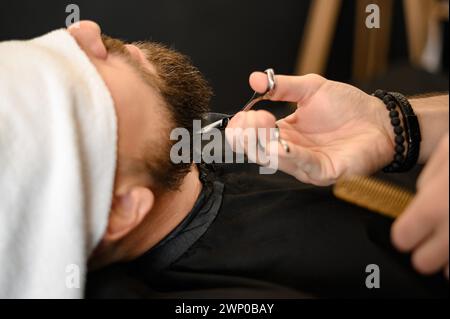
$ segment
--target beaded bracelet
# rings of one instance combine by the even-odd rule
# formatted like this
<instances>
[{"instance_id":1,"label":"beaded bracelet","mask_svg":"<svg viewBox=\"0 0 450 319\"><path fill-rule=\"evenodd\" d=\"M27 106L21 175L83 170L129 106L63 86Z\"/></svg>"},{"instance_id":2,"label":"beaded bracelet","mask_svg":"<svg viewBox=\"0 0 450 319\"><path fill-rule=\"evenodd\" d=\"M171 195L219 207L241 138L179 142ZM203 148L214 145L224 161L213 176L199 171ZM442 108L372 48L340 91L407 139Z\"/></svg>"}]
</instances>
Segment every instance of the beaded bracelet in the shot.
<instances>
[{"instance_id":1,"label":"beaded bracelet","mask_svg":"<svg viewBox=\"0 0 450 319\"><path fill-rule=\"evenodd\" d=\"M386 106L389 113L395 136L395 151L392 163L385 167L383 171L388 173L397 172L404 172L410 170L417 162L419 154L421 137L418 122L412 108L406 98L399 93L388 93L382 90L377 90L373 95L382 100ZM400 118L400 113L402 114L403 122ZM407 148L403 145L406 141ZM396 111L398 106L400 112Z\"/></svg>"}]
</instances>

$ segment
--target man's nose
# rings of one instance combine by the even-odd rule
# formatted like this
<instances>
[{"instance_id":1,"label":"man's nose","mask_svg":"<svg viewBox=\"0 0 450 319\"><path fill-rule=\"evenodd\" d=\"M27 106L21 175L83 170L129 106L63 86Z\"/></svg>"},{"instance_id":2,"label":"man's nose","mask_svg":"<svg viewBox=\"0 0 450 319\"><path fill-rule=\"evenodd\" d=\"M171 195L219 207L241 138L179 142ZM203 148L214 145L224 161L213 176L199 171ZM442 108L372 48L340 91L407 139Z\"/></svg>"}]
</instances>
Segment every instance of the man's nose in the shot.
<instances>
[{"instance_id":1,"label":"man's nose","mask_svg":"<svg viewBox=\"0 0 450 319\"><path fill-rule=\"evenodd\" d=\"M101 38L101 31L100 26L96 23L92 21L85 20L80 22L73 25L68 28L68 32L74 37L78 44L88 56L93 56L100 59L106 59L107 55L107 51L105 47Z\"/></svg>"}]
</instances>

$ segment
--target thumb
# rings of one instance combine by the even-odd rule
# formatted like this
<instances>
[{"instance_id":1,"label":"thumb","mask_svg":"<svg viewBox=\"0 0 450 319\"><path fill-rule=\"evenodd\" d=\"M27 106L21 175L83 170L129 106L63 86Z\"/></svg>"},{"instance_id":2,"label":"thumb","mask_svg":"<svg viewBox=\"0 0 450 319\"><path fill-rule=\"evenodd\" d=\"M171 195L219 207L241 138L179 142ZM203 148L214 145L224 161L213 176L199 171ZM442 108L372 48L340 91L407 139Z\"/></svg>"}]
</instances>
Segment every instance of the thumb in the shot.
<instances>
[{"instance_id":1,"label":"thumb","mask_svg":"<svg viewBox=\"0 0 450 319\"><path fill-rule=\"evenodd\" d=\"M269 99L273 101L281 101L301 103L306 101L317 92L322 85L328 80L316 74L309 74L302 76L294 76L276 75L275 80L276 84L274 94ZM249 82L252 89L259 93L263 93L266 90L268 83L267 75L262 72L255 72L250 75Z\"/></svg>"}]
</instances>

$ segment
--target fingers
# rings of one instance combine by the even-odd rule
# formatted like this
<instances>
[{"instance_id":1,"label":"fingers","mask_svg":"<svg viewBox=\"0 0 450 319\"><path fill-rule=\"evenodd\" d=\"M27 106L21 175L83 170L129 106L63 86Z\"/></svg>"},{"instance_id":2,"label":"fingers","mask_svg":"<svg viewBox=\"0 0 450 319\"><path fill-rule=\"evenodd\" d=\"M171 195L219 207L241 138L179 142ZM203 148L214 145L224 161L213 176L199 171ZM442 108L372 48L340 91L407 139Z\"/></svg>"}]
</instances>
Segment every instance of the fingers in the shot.
<instances>
[{"instance_id":1,"label":"fingers","mask_svg":"<svg viewBox=\"0 0 450 319\"><path fill-rule=\"evenodd\" d=\"M392 230L392 243L400 250L406 252L413 251L412 262L416 270L424 274L431 274L448 265L449 249L449 236L448 189L448 171L441 170L432 175L425 171L423 172L427 174L423 181L423 185L419 188L418 193L410 205L394 224ZM434 170L433 166L429 166L428 169ZM441 167L440 163L436 163Z\"/></svg>"},{"instance_id":2,"label":"fingers","mask_svg":"<svg viewBox=\"0 0 450 319\"><path fill-rule=\"evenodd\" d=\"M416 270L423 274L431 274L436 272L443 268L448 262L448 251L449 247L448 242L448 229L443 229L446 228L442 226L437 230L422 244L414 251L412 258L412 262Z\"/></svg>"},{"instance_id":3,"label":"fingers","mask_svg":"<svg viewBox=\"0 0 450 319\"><path fill-rule=\"evenodd\" d=\"M409 252L433 232L436 222L435 214L429 213L430 209L428 201L426 199L427 194L419 193L407 209L395 222L393 226L391 235L393 244L402 252Z\"/></svg>"},{"instance_id":4,"label":"fingers","mask_svg":"<svg viewBox=\"0 0 450 319\"><path fill-rule=\"evenodd\" d=\"M264 93L266 90L268 85L268 81L267 76L265 73L261 72L254 72L250 75L249 82L252 89L259 93ZM278 77L280 76L276 76L277 81L278 83Z\"/></svg>"},{"instance_id":5,"label":"fingers","mask_svg":"<svg viewBox=\"0 0 450 319\"><path fill-rule=\"evenodd\" d=\"M277 138L273 136L276 120L272 114L266 111L255 111L239 112L230 122L225 131L227 141L234 151L238 153L242 150L250 160L262 165L265 165L258 151L262 149L267 155L277 156L277 169L294 176L302 182L311 183L318 185L326 185L331 184L327 181L318 179L314 179L310 176L320 176L320 172L321 166L319 156L308 148L302 146L297 143L293 143L288 130L285 128L280 131L281 137L289 145L289 152L286 152L284 148Z\"/></svg>"},{"instance_id":6,"label":"fingers","mask_svg":"<svg viewBox=\"0 0 450 319\"><path fill-rule=\"evenodd\" d=\"M273 101L282 101L302 103L312 97L326 81L326 79L316 74L310 74L302 76L291 76L277 75L275 76L276 82L275 92L270 99ZM262 93L266 90L268 83L267 74L260 72L255 72L250 75L250 86L257 92Z\"/></svg>"},{"instance_id":7,"label":"fingers","mask_svg":"<svg viewBox=\"0 0 450 319\"><path fill-rule=\"evenodd\" d=\"M250 160L257 162L257 146L265 148L273 137L270 134L270 129L275 129L276 118L270 113L266 111L256 111L252 110L247 112L239 112L229 122L225 131L225 135L229 144L236 153L245 152Z\"/></svg>"},{"instance_id":8,"label":"fingers","mask_svg":"<svg viewBox=\"0 0 450 319\"><path fill-rule=\"evenodd\" d=\"M443 173L443 168L448 168L448 153L449 137L448 132L440 141L436 149L432 154L425 167L419 177L417 183L417 187L420 189L426 187L426 183L430 181L434 176L438 176Z\"/></svg>"},{"instance_id":9,"label":"fingers","mask_svg":"<svg viewBox=\"0 0 450 319\"><path fill-rule=\"evenodd\" d=\"M268 129L270 128L274 128L276 123L276 119L274 115L266 111L262 110L255 111L251 109L250 111L237 113L230 121L227 126L227 129L246 129L250 128L251 129L264 128Z\"/></svg>"},{"instance_id":10,"label":"fingers","mask_svg":"<svg viewBox=\"0 0 450 319\"><path fill-rule=\"evenodd\" d=\"M448 134L439 145L428 162L417 183L418 193L410 205L394 224L392 230L392 239L393 243L399 250L407 252L413 251L412 262L415 268L420 272L424 274L432 274L447 265L446 274L448 277L449 235L448 188Z\"/></svg>"}]
</instances>

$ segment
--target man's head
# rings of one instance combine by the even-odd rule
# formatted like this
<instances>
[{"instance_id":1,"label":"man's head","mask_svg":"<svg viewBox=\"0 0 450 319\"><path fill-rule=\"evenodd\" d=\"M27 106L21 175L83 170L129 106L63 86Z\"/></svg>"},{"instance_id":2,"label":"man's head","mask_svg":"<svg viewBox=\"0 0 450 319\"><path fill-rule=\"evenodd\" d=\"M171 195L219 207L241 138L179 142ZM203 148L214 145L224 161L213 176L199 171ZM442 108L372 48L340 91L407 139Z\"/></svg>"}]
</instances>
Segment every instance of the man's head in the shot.
<instances>
[{"instance_id":1,"label":"man's head","mask_svg":"<svg viewBox=\"0 0 450 319\"><path fill-rule=\"evenodd\" d=\"M175 192L191 169L191 164L173 164L169 156L172 143L169 138L171 130L177 127L184 127L192 131L193 120L201 118L208 110L211 91L207 83L196 68L192 65L187 57L160 44L145 42L129 44L102 35L99 27L95 22L83 21L68 30L88 57L104 80L113 98L118 121L118 159L113 200L108 227L101 246L107 247L122 240L139 226L155 205L158 198L169 192Z\"/></svg>"}]
</instances>

